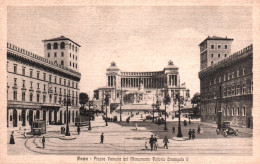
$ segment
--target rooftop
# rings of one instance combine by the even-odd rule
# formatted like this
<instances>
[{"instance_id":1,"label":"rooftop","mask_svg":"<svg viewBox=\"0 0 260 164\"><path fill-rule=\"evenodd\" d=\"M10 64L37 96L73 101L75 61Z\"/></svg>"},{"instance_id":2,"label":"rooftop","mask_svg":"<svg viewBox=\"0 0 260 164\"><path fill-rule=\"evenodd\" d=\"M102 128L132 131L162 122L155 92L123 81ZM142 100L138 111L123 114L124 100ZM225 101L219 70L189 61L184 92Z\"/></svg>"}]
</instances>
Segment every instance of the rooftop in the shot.
<instances>
[{"instance_id":1,"label":"rooftop","mask_svg":"<svg viewBox=\"0 0 260 164\"><path fill-rule=\"evenodd\" d=\"M68 38L63 36L59 36L61 37L58 37L50 39L43 40L43 42L50 41L55 41L64 40L68 40L72 42L80 47L82 47L80 45Z\"/></svg>"},{"instance_id":2,"label":"rooftop","mask_svg":"<svg viewBox=\"0 0 260 164\"><path fill-rule=\"evenodd\" d=\"M207 38L202 41L199 45L199 46L207 40L234 40L231 38L227 38L227 36L225 37L211 36L213 37L209 36Z\"/></svg>"}]
</instances>

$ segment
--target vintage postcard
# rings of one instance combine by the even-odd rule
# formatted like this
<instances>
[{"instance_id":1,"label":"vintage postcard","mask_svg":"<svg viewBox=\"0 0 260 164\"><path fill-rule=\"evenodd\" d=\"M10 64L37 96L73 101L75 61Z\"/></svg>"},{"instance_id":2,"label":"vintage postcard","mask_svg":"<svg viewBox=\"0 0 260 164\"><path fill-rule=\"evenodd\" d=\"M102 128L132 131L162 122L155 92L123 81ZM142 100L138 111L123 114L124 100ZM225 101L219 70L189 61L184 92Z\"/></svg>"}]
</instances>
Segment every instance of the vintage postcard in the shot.
<instances>
[{"instance_id":1,"label":"vintage postcard","mask_svg":"<svg viewBox=\"0 0 260 164\"><path fill-rule=\"evenodd\" d=\"M6 1L1 7L4 24L0 25L3 35L1 48L2 58L1 64L2 92L1 103L2 107L1 120L1 163L143 163L149 162L160 163L192 163L196 162L213 163L256 163L259 158L258 141L259 132L258 92L258 65L256 61L259 57L259 6L259 1L217 1L213 3L209 1L152 2L136 3L118 1L107 3L103 1L83 2L70 1L42 2L23 1L15 3Z\"/></svg>"}]
</instances>

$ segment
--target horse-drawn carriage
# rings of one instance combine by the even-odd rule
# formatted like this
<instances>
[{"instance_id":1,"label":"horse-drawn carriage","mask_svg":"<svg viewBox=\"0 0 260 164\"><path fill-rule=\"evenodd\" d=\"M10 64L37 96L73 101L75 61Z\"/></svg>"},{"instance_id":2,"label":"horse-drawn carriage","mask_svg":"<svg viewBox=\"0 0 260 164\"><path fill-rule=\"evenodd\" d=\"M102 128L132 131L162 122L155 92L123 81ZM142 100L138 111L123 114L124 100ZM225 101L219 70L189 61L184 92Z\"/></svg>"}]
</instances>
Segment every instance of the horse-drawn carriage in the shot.
<instances>
[{"instance_id":1,"label":"horse-drawn carriage","mask_svg":"<svg viewBox=\"0 0 260 164\"><path fill-rule=\"evenodd\" d=\"M223 121L225 122L218 123L218 126L216 130L217 135L221 134L225 137L227 137L227 135L233 135L237 136L238 134L238 130L235 129L230 127L230 122L228 121Z\"/></svg>"}]
</instances>

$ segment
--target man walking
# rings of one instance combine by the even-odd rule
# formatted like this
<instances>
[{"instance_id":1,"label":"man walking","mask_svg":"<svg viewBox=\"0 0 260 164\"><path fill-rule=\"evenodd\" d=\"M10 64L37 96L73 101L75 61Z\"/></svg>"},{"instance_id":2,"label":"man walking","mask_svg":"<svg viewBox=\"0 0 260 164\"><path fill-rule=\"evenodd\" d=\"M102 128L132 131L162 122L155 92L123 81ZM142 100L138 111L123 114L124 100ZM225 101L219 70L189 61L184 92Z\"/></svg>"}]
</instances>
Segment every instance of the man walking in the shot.
<instances>
[{"instance_id":1,"label":"man walking","mask_svg":"<svg viewBox=\"0 0 260 164\"><path fill-rule=\"evenodd\" d=\"M100 143L103 144L104 138L104 136L102 132L100 139L101 140Z\"/></svg>"},{"instance_id":2,"label":"man walking","mask_svg":"<svg viewBox=\"0 0 260 164\"><path fill-rule=\"evenodd\" d=\"M164 145L164 148L168 149L168 144L169 142L167 137L166 135L163 141Z\"/></svg>"},{"instance_id":3,"label":"man walking","mask_svg":"<svg viewBox=\"0 0 260 164\"><path fill-rule=\"evenodd\" d=\"M195 129L193 129L192 132L192 139L195 139Z\"/></svg>"},{"instance_id":4,"label":"man walking","mask_svg":"<svg viewBox=\"0 0 260 164\"><path fill-rule=\"evenodd\" d=\"M172 130L172 134L175 134L175 127L173 125Z\"/></svg>"},{"instance_id":5,"label":"man walking","mask_svg":"<svg viewBox=\"0 0 260 164\"><path fill-rule=\"evenodd\" d=\"M43 136L42 140L43 150L45 147L45 136Z\"/></svg>"},{"instance_id":6,"label":"man walking","mask_svg":"<svg viewBox=\"0 0 260 164\"><path fill-rule=\"evenodd\" d=\"M78 125L77 130L79 136L80 133L80 127Z\"/></svg>"},{"instance_id":7,"label":"man walking","mask_svg":"<svg viewBox=\"0 0 260 164\"><path fill-rule=\"evenodd\" d=\"M151 141L149 141L151 149L152 152L153 149L154 139L152 134L150 140Z\"/></svg>"},{"instance_id":8,"label":"man walking","mask_svg":"<svg viewBox=\"0 0 260 164\"><path fill-rule=\"evenodd\" d=\"M191 138L192 132L190 128L188 133L189 137L189 141Z\"/></svg>"},{"instance_id":9,"label":"man walking","mask_svg":"<svg viewBox=\"0 0 260 164\"><path fill-rule=\"evenodd\" d=\"M154 150L158 151L157 150L158 144L157 142L157 138L155 134L154 141Z\"/></svg>"}]
</instances>

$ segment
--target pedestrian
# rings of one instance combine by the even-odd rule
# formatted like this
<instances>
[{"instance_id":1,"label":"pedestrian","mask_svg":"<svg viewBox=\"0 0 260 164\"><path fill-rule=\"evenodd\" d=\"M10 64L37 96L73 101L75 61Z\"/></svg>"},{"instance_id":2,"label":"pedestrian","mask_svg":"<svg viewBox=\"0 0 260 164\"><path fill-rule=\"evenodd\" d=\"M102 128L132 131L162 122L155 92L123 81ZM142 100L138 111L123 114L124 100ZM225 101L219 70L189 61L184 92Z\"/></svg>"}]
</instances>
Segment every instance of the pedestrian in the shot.
<instances>
[{"instance_id":1,"label":"pedestrian","mask_svg":"<svg viewBox=\"0 0 260 164\"><path fill-rule=\"evenodd\" d=\"M77 130L79 136L80 133L80 127L78 125Z\"/></svg>"},{"instance_id":2,"label":"pedestrian","mask_svg":"<svg viewBox=\"0 0 260 164\"><path fill-rule=\"evenodd\" d=\"M200 134L201 129L199 124L198 126L198 130L196 131Z\"/></svg>"},{"instance_id":3,"label":"pedestrian","mask_svg":"<svg viewBox=\"0 0 260 164\"><path fill-rule=\"evenodd\" d=\"M19 128L19 134L21 131L21 125Z\"/></svg>"},{"instance_id":4,"label":"pedestrian","mask_svg":"<svg viewBox=\"0 0 260 164\"><path fill-rule=\"evenodd\" d=\"M26 140L26 129L24 129L23 135Z\"/></svg>"},{"instance_id":5,"label":"pedestrian","mask_svg":"<svg viewBox=\"0 0 260 164\"><path fill-rule=\"evenodd\" d=\"M193 129L192 132L192 139L195 139L195 129Z\"/></svg>"},{"instance_id":6,"label":"pedestrian","mask_svg":"<svg viewBox=\"0 0 260 164\"><path fill-rule=\"evenodd\" d=\"M172 134L175 134L175 127L173 125L172 130Z\"/></svg>"},{"instance_id":7,"label":"pedestrian","mask_svg":"<svg viewBox=\"0 0 260 164\"><path fill-rule=\"evenodd\" d=\"M102 133L100 137L100 141L101 139L100 143L103 144L104 138L104 134Z\"/></svg>"},{"instance_id":8,"label":"pedestrian","mask_svg":"<svg viewBox=\"0 0 260 164\"><path fill-rule=\"evenodd\" d=\"M164 145L164 148L168 149L168 144L169 142L167 137L166 135L163 141Z\"/></svg>"},{"instance_id":9,"label":"pedestrian","mask_svg":"<svg viewBox=\"0 0 260 164\"><path fill-rule=\"evenodd\" d=\"M192 132L190 128L188 133L189 137L189 141L191 138Z\"/></svg>"},{"instance_id":10,"label":"pedestrian","mask_svg":"<svg viewBox=\"0 0 260 164\"><path fill-rule=\"evenodd\" d=\"M154 150L158 151L157 150L158 145L157 142L157 138L155 134L154 141Z\"/></svg>"},{"instance_id":11,"label":"pedestrian","mask_svg":"<svg viewBox=\"0 0 260 164\"><path fill-rule=\"evenodd\" d=\"M189 125L191 125L191 119L190 121L191 117L189 115Z\"/></svg>"},{"instance_id":12,"label":"pedestrian","mask_svg":"<svg viewBox=\"0 0 260 164\"><path fill-rule=\"evenodd\" d=\"M137 121L135 124L136 131L138 127Z\"/></svg>"},{"instance_id":13,"label":"pedestrian","mask_svg":"<svg viewBox=\"0 0 260 164\"><path fill-rule=\"evenodd\" d=\"M14 135L13 137L14 131L12 131L10 137L10 144L15 144Z\"/></svg>"},{"instance_id":14,"label":"pedestrian","mask_svg":"<svg viewBox=\"0 0 260 164\"><path fill-rule=\"evenodd\" d=\"M153 149L154 139L152 134L151 137L149 141L151 149L152 152Z\"/></svg>"},{"instance_id":15,"label":"pedestrian","mask_svg":"<svg viewBox=\"0 0 260 164\"><path fill-rule=\"evenodd\" d=\"M44 137L43 135L42 140L43 150L45 147L45 135Z\"/></svg>"}]
</instances>

